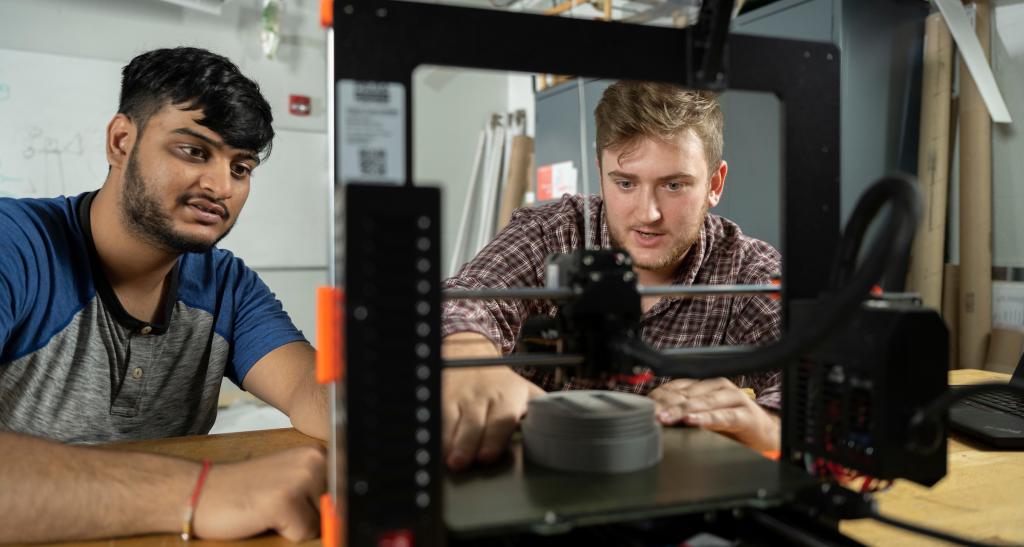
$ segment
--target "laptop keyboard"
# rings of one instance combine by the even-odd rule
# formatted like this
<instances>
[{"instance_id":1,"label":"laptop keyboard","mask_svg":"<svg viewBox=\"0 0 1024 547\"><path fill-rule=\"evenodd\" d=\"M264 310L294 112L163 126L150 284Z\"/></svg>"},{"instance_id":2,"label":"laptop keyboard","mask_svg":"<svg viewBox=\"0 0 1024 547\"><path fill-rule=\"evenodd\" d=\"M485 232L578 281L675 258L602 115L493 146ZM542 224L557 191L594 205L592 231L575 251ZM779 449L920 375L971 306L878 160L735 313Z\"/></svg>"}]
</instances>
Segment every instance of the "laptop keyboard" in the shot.
<instances>
[{"instance_id":1,"label":"laptop keyboard","mask_svg":"<svg viewBox=\"0 0 1024 547\"><path fill-rule=\"evenodd\" d=\"M985 409L995 409L1010 414L1024 418L1024 396L1016 394L1001 392L993 392L989 393L979 393L963 399L963 402L969 406Z\"/></svg>"}]
</instances>

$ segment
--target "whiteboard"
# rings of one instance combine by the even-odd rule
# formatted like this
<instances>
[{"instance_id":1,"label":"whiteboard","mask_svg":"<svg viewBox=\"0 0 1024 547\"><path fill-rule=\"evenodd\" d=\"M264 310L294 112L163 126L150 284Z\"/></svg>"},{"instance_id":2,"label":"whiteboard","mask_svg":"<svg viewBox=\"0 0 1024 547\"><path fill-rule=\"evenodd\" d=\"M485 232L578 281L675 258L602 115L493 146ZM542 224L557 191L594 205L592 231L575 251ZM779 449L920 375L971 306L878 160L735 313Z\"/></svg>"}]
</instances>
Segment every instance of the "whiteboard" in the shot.
<instances>
[{"instance_id":1,"label":"whiteboard","mask_svg":"<svg viewBox=\"0 0 1024 547\"><path fill-rule=\"evenodd\" d=\"M40 197L76 194L99 187L106 175L107 165L104 149L105 127L117 110L120 76L120 64L115 62L71 58L47 54L0 50L0 197Z\"/></svg>"},{"instance_id":2,"label":"whiteboard","mask_svg":"<svg viewBox=\"0 0 1024 547\"><path fill-rule=\"evenodd\" d=\"M47 197L76 194L101 187L108 169L104 148L105 128L117 110L122 62L0 49L0 197ZM325 132L278 130L270 159L255 170L250 196L233 231L219 246L231 250L252 267L321 268L327 265L327 145Z\"/></svg>"}]
</instances>

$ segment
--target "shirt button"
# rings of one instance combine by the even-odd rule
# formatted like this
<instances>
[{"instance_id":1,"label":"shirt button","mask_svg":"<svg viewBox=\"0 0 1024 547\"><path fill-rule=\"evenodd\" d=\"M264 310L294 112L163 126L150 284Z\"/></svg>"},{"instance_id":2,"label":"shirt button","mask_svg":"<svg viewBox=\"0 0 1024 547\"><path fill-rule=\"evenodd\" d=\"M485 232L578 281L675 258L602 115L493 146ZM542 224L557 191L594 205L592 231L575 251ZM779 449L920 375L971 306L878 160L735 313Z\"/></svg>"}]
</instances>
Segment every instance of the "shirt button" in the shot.
<instances>
[{"instance_id":1,"label":"shirt button","mask_svg":"<svg viewBox=\"0 0 1024 547\"><path fill-rule=\"evenodd\" d=\"M140 367L135 367L132 372L132 377L135 379L140 379L143 375L143 369Z\"/></svg>"},{"instance_id":2,"label":"shirt button","mask_svg":"<svg viewBox=\"0 0 1024 547\"><path fill-rule=\"evenodd\" d=\"M152 330L152 326L146 325L140 331L140 333L144 335L148 335Z\"/></svg>"}]
</instances>

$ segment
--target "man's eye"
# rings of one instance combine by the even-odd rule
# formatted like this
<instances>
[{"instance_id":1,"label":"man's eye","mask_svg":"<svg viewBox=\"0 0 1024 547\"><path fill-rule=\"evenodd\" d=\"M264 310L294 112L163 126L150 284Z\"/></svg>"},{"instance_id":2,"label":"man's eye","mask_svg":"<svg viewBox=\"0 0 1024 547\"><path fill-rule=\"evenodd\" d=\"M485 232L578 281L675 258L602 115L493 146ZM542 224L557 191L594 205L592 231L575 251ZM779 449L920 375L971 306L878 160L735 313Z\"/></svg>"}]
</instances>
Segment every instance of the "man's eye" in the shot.
<instances>
[{"instance_id":1,"label":"man's eye","mask_svg":"<svg viewBox=\"0 0 1024 547\"><path fill-rule=\"evenodd\" d=\"M683 184L680 182L665 182L665 188L670 191L677 191L683 188Z\"/></svg>"},{"instance_id":2,"label":"man's eye","mask_svg":"<svg viewBox=\"0 0 1024 547\"><path fill-rule=\"evenodd\" d=\"M186 145L181 147L181 150L188 156L192 158L201 159L205 159L207 155L205 151L201 148L193 146Z\"/></svg>"},{"instance_id":3,"label":"man's eye","mask_svg":"<svg viewBox=\"0 0 1024 547\"><path fill-rule=\"evenodd\" d=\"M232 172L234 176L241 178L249 176L253 170L248 165L242 164L236 164L232 166Z\"/></svg>"},{"instance_id":4,"label":"man's eye","mask_svg":"<svg viewBox=\"0 0 1024 547\"><path fill-rule=\"evenodd\" d=\"M633 187L633 182L629 180L618 180L620 181L616 181L616 183L620 188L625 189L629 189Z\"/></svg>"}]
</instances>

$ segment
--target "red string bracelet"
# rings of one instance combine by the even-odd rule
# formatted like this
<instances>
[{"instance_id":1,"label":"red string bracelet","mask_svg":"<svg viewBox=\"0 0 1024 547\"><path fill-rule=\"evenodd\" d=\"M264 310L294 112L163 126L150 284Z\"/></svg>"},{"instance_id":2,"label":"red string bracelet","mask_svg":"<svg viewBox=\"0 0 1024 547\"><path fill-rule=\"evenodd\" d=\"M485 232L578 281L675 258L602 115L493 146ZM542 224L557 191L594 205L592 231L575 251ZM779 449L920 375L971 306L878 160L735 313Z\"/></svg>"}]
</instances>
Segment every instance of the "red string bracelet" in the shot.
<instances>
[{"instance_id":1,"label":"red string bracelet","mask_svg":"<svg viewBox=\"0 0 1024 547\"><path fill-rule=\"evenodd\" d=\"M209 459L204 459L202 467L184 514L182 531L181 536L182 540L187 541L191 540L195 511L199 498L202 489L212 464Z\"/></svg>"}]
</instances>

